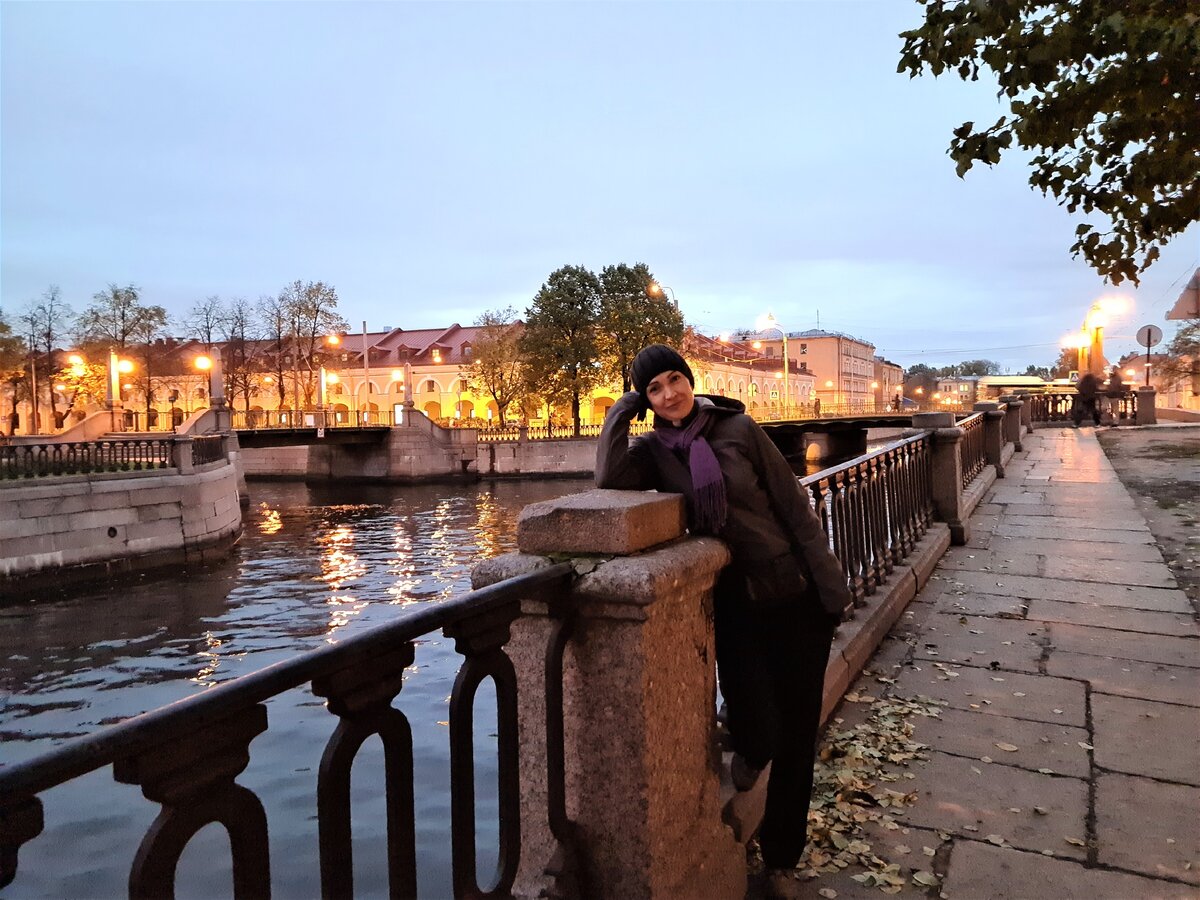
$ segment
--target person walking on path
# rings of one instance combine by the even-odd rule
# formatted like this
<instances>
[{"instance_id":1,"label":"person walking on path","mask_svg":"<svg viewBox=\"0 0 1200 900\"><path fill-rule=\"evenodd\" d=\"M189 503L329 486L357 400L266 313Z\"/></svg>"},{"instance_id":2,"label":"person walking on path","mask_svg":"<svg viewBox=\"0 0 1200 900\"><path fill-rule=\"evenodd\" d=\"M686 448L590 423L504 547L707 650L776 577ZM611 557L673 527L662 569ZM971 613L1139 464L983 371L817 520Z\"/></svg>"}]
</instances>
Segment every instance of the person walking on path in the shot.
<instances>
[{"instance_id":1,"label":"person walking on path","mask_svg":"<svg viewBox=\"0 0 1200 900\"><path fill-rule=\"evenodd\" d=\"M1099 426L1101 413L1098 404L1098 397L1101 387L1099 378L1091 372L1087 372L1079 380L1076 386L1077 398L1072 410L1072 417L1075 427L1079 427L1085 415L1090 415L1093 420L1095 426Z\"/></svg>"},{"instance_id":2,"label":"person walking on path","mask_svg":"<svg viewBox=\"0 0 1200 900\"><path fill-rule=\"evenodd\" d=\"M1111 418L1111 423L1114 427L1119 424L1121 402L1125 395L1126 391L1119 368L1114 365L1104 391L1107 405L1107 410Z\"/></svg>"},{"instance_id":3,"label":"person walking on path","mask_svg":"<svg viewBox=\"0 0 1200 900\"><path fill-rule=\"evenodd\" d=\"M761 769L772 763L759 841L770 883L786 884L807 843L807 818L814 774L814 747L820 719L825 671L834 631L851 602L841 565L830 549L827 535L784 457L736 399L695 395L692 370L678 352L663 344L643 348L632 364L633 389L610 408L599 442L595 478L599 488L669 491L685 495L690 533L715 535L725 541L733 559L713 588L718 679L727 709L737 787L749 789ZM655 415L653 431L629 441L630 422L652 409Z\"/></svg>"}]
</instances>

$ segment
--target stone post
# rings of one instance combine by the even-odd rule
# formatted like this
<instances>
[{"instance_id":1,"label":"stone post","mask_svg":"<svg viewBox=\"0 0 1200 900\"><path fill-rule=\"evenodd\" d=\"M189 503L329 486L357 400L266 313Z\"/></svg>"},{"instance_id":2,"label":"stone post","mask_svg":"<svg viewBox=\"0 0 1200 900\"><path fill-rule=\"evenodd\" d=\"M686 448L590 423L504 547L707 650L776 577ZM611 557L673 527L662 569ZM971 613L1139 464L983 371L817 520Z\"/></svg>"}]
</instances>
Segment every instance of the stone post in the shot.
<instances>
[{"instance_id":1,"label":"stone post","mask_svg":"<svg viewBox=\"0 0 1200 900\"><path fill-rule=\"evenodd\" d=\"M949 526L952 544L963 545L969 540L969 522L963 508L962 467L959 446L964 436L964 430L954 425L953 413L932 412L913 414L913 427L931 431L933 452L932 467L932 488L935 517Z\"/></svg>"},{"instance_id":2,"label":"stone post","mask_svg":"<svg viewBox=\"0 0 1200 900\"><path fill-rule=\"evenodd\" d=\"M1005 409L1004 435L1005 441L1014 444L1014 450L1018 452L1022 451L1022 410L1024 402L1015 395L1006 395L999 398Z\"/></svg>"},{"instance_id":3,"label":"stone post","mask_svg":"<svg viewBox=\"0 0 1200 900\"><path fill-rule=\"evenodd\" d=\"M1137 399L1135 421L1135 425L1152 425L1157 424L1156 411L1156 389L1149 386L1141 386L1136 389Z\"/></svg>"},{"instance_id":4,"label":"stone post","mask_svg":"<svg viewBox=\"0 0 1200 900\"><path fill-rule=\"evenodd\" d=\"M975 411L984 413L984 444L987 463L993 466L996 472L997 478L1003 478L1005 474L1002 458L1002 452L1004 444L1003 427L1005 413L996 402L976 402L973 407Z\"/></svg>"},{"instance_id":5,"label":"stone post","mask_svg":"<svg viewBox=\"0 0 1200 900\"><path fill-rule=\"evenodd\" d=\"M193 450L194 438L190 435L176 435L172 441L173 462L181 474L189 474L194 471Z\"/></svg>"},{"instance_id":6,"label":"stone post","mask_svg":"<svg viewBox=\"0 0 1200 900\"><path fill-rule=\"evenodd\" d=\"M1033 429L1032 418L1032 412L1033 406L1029 396L1022 394L1017 394L1022 403L1021 410L1021 425L1023 434L1032 433Z\"/></svg>"},{"instance_id":7,"label":"stone post","mask_svg":"<svg viewBox=\"0 0 1200 900\"><path fill-rule=\"evenodd\" d=\"M472 582L478 587L551 564L548 555L575 557L579 577L565 603L578 617L563 662L565 792L572 847L559 847L548 826L545 663L548 638L556 624L545 602L526 601L507 649L518 673L522 857L514 892L518 896L580 896L606 898L742 897L746 888L745 851L721 819L715 725L715 679L711 592L717 574L729 562L726 547L714 538L685 538L682 499L677 495L619 491L593 491L528 506L518 525L518 551L477 565Z\"/></svg>"}]
</instances>

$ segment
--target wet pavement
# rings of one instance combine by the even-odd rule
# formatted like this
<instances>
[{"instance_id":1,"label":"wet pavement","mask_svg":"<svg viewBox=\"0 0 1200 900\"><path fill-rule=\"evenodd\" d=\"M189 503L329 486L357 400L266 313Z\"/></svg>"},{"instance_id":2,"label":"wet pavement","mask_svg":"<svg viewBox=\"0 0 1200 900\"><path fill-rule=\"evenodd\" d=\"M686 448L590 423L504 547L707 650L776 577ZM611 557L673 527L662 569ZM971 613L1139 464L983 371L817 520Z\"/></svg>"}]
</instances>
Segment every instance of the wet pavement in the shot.
<instances>
[{"instance_id":1,"label":"wet pavement","mask_svg":"<svg viewBox=\"0 0 1200 900\"><path fill-rule=\"evenodd\" d=\"M1200 898L1200 635L1194 603L1179 587L1140 511L1097 442L1094 429L1048 428L1033 433L973 515L969 544L949 550L926 589L910 605L838 712L833 729L865 721L872 706L890 697L934 701L937 716L912 716L912 739L926 745L925 759L883 768L902 781L909 802L864 827L864 840L882 863L892 863L889 881L868 876L871 866L826 867L815 879L803 860L795 896L856 898L895 894L956 898Z\"/></svg>"}]
</instances>

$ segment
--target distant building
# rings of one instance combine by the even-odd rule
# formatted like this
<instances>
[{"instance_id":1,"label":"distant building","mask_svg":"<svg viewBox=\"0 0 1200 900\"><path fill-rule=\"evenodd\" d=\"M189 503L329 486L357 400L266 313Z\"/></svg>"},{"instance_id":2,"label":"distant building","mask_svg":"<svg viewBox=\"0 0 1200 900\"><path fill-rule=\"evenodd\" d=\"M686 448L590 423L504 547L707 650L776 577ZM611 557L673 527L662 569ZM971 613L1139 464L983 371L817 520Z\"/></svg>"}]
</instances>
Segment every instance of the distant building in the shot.
<instances>
[{"instance_id":1,"label":"distant building","mask_svg":"<svg viewBox=\"0 0 1200 900\"><path fill-rule=\"evenodd\" d=\"M939 377L937 384L937 391L932 399L932 408L944 408L960 410L973 408L974 404L979 397L979 383L982 376L954 376L952 377Z\"/></svg>"},{"instance_id":2,"label":"distant building","mask_svg":"<svg viewBox=\"0 0 1200 900\"><path fill-rule=\"evenodd\" d=\"M782 354L766 354L761 347L755 348L752 341L726 341L690 332L685 340L684 351L696 379L696 392L732 397L742 402L753 416L782 412L785 393L791 408L808 407L815 396L815 378L798 360L789 357L787 391L784 390Z\"/></svg>"},{"instance_id":3,"label":"distant building","mask_svg":"<svg viewBox=\"0 0 1200 900\"><path fill-rule=\"evenodd\" d=\"M844 333L815 329L787 334L788 359L797 361L801 368L814 375L816 395L826 410L842 407L857 409L871 408L875 400L873 391L875 348L873 344ZM733 337L740 344L760 345L761 353L771 358L781 358L783 350L783 333L776 329L762 332L739 332Z\"/></svg>"},{"instance_id":4,"label":"distant building","mask_svg":"<svg viewBox=\"0 0 1200 900\"><path fill-rule=\"evenodd\" d=\"M873 377L871 388L877 409L885 409L895 402L895 398L903 395L904 371L902 367L876 354L873 358Z\"/></svg>"}]
</instances>

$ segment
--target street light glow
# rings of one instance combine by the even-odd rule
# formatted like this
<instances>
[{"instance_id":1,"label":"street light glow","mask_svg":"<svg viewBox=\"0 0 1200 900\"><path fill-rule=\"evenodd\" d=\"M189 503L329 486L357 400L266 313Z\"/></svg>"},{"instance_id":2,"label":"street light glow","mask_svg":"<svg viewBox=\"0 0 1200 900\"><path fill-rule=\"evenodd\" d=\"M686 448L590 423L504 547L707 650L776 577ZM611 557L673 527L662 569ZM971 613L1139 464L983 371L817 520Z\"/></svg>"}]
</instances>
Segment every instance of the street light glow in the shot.
<instances>
[{"instance_id":1,"label":"street light glow","mask_svg":"<svg viewBox=\"0 0 1200 900\"><path fill-rule=\"evenodd\" d=\"M330 334L332 335L327 336L326 341L330 346L337 346L341 343L341 339L339 335L335 334Z\"/></svg>"},{"instance_id":2,"label":"street light glow","mask_svg":"<svg viewBox=\"0 0 1200 900\"><path fill-rule=\"evenodd\" d=\"M194 360L194 364L196 368L202 371L207 371L211 369L213 365L213 361L209 356L201 355Z\"/></svg>"},{"instance_id":3,"label":"street light glow","mask_svg":"<svg viewBox=\"0 0 1200 900\"><path fill-rule=\"evenodd\" d=\"M68 362L73 366L80 366L84 365L84 361L83 357L77 354L73 354L68 357Z\"/></svg>"},{"instance_id":4,"label":"street light glow","mask_svg":"<svg viewBox=\"0 0 1200 900\"><path fill-rule=\"evenodd\" d=\"M393 369L391 372L391 380L394 382L402 382L404 377L403 370L399 369Z\"/></svg>"},{"instance_id":5,"label":"street light glow","mask_svg":"<svg viewBox=\"0 0 1200 900\"><path fill-rule=\"evenodd\" d=\"M340 381L339 376L334 372L330 372L325 375L325 382L328 384L335 384Z\"/></svg>"},{"instance_id":6,"label":"street light glow","mask_svg":"<svg viewBox=\"0 0 1200 900\"><path fill-rule=\"evenodd\" d=\"M117 364L117 369L119 373L126 374L132 372L134 368L134 364L130 360L120 359Z\"/></svg>"}]
</instances>

